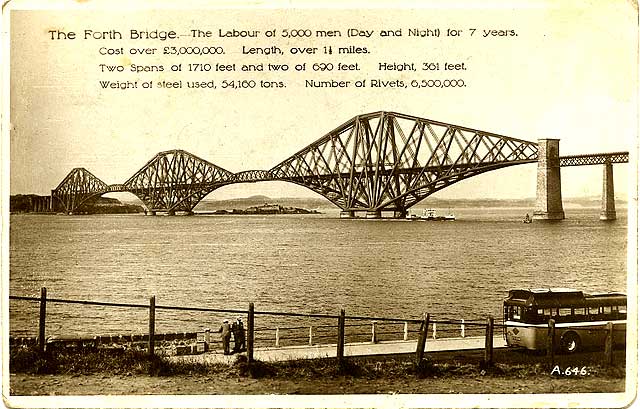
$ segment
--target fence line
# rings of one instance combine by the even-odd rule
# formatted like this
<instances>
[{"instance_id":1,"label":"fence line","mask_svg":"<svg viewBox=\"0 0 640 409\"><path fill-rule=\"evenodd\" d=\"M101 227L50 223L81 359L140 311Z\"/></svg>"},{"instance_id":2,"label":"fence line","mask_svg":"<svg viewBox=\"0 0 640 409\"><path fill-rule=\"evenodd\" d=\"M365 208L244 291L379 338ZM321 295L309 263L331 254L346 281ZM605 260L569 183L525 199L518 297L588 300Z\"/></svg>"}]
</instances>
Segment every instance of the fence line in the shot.
<instances>
[{"instance_id":1,"label":"fence line","mask_svg":"<svg viewBox=\"0 0 640 409\"><path fill-rule=\"evenodd\" d=\"M423 319L406 319L382 317L347 316L342 308L339 315L294 313L266 311L255 311L254 303L249 303L248 310L156 305L156 296L150 296L148 304L120 303L52 298L47 298L47 289L42 287L40 297L8 296L13 300L38 301L40 305L39 314L39 328L37 342L40 351L45 353L46 303L65 303L114 307L143 308L148 310L148 324L147 346L149 354L154 355L155 337L156 309L224 313L248 314L246 345L248 362L253 361L254 344L256 340L271 340L272 338L255 338L257 332L273 331L273 328L255 328L255 315L263 315L331 319L337 319L337 325L317 325L275 328L275 345L280 347L280 341L287 339L308 339L308 345L314 345L314 339L332 338L336 335L322 332L337 328L337 339L336 344L338 361L344 362L345 336L367 336L371 343L379 342L382 335L401 334L406 342L409 332L418 332L416 355L418 365L423 359L429 331L429 324L432 324L433 336L435 340L437 324L460 326L460 337L465 337L467 327L484 328L485 346L483 365L489 366L493 364L493 335L496 328L506 328L505 323L496 323L491 316L483 323L471 321L446 319L442 320L432 320L429 314L423 314ZM557 345L555 320L551 319L548 323L547 353L551 364L555 363L555 349ZM605 328L590 329L597 331L606 331L605 348L605 363L612 364L613 334L616 330L610 321ZM305 330L309 328L308 336L281 336L280 330ZM401 331L384 331L384 327L391 325L403 325ZM354 329L369 326L371 331L346 333L348 328ZM371 321L368 323L345 325L346 319ZM409 331L409 324L420 324L420 330ZM206 329L205 340L210 341L210 330ZM165 336L159 336L157 340L165 339ZM94 340L98 342L100 337L95 336ZM202 351L206 350L204 345Z\"/></svg>"},{"instance_id":2,"label":"fence line","mask_svg":"<svg viewBox=\"0 0 640 409\"><path fill-rule=\"evenodd\" d=\"M148 309L150 304L121 303L84 300L74 300L55 298L46 298L47 303L60 303L90 305L114 307L142 308ZM247 314L247 309L224 309L204 307L192 307L160 305L156 304L154 310L172 310L202 312L228 313L235 314ZM304 313L269 311L254 311L255 315L285 316L290 317L316 318L335 319L339 318L339 315L327 314ZM417 324L421 323L422 319L383 317L379 317L351 315L345 315L345 319L354 320L366 320L384 322L392 322L400 324L405 322ZM483 327L485 323L472 321L445 319L433 320L429 322L436 322L440 324L455 324L460 325L462 321L466 326L474 326ZM8 299L31 301L41 301L40 297L16 296L10 295ZM363 326L369 324L349 324L345 327L358 326ZM327 327L336 327L334 326L324 326ZM263 329L255 329L258 331Z\"/></svg>"},{"instance_id":3,"label":"fence line","mask_svg":"<svg viewBox=\"0 0 640 409\"><path fill-rule=\"evenodd\" d=\"M255 337L256 333L273 331L273 328L263 328L255 329L253 319L255 315L311 318L326 319L338 319L337 325L320 325L285 327L276 327L275 344L279 346L281 340L301 340L308 339L308 345L314 345L314 341L335 337L335 329L342 333L343 343L345 337L367 337L372 343L376 343L387 335L401 334L401 339L408 340L409 334L419 332L415 330L410 330L408 325L422 323L420 319L385 317L377 317L354 315L349 317L341 311L341 315L270 311L256 311L252 307L249 311L242 309L232 309L201 307L193 307L162 305L156 304L155 296L151 297L148 304L83 300L75 300L59 298L47 298L46 288L42 288L40 297L19 296L9 295L10 300L34 301L40 303L39 326L37 341L40 350L44 352L46 339L45 335L46 303L53 303L91 305L104 307L135 308L148 310L149 330L145 338L149 352L153 354L156 340L167 340L165 335L155 336L155 324L157 310L169 310L220 313L248 314L251 328L247 341L252 344L257 340L264 341L271 341L272 337ZM82 338L91 341L100 342L104 339L124 341L129 338L133 340L133 337L113 336L109 335ZM464 332L464 320L443 319L430 321L445 324L462 324ZM298 336L294 334L282 335L281 331L305 330L309 328L308 336ZM370 321L367 323L360 323L346 324L346 319L354 321ZM404 326L397 331L389 330L390 325ZM357 331L357 328L363 328L371 326L370 332ZM468 325L483 325L468 320Z\"/></svg>"},{"instance_id":4,"label":"fence line","mask_svg":"<svg viewBox=\"0 0 640 409\"><path fill-rule=\"evenodd\" d=\"M122 303L84 300L74 300L46 297L46 288L42 288L46 303L60 303L132 308L139 308L150 309L150 304ZM229 309L202 307L169 306L154 304L154 310L172 310L202 312L247 314L247 309ZM374 322L383 322L387 325L392 324L400 325L407 324L418 324L423 323L421 319L345 315L345 319L354 320L368 320ZM463 338L466 334L465 330L469 327L483 328L486 326L486 322L476 322L467 320L439 319L430 318L430 323L445 325L460 325L460 333ZM340 315L268 311L254 311L254 315L264 315L311 318L338 319ZM19 296L10 295L8 299L40 302L42 304L43 296L39 297ZM372 326L371 322L366 324L344 324L345 328ZM293 327L277 327L282 330L306 329L310 326L295 326ZM314 325L313 329L337 328L337 325ZM254 328L254 332L273 331L273 327ZM388 334L403 333L403 331L378 331L377 334ZM493 328L505 328L503 323L495 322ZM608 331L605 329L591 329L599 331ZM613 329L614 332L625 330ZM447 332L453 332L453 329L448 329ZM46 305L42 312L46 313ZM364 336L369 333L360 333ZM418 332L409 330L405 332Z\"/></svg>"}]
</instances>

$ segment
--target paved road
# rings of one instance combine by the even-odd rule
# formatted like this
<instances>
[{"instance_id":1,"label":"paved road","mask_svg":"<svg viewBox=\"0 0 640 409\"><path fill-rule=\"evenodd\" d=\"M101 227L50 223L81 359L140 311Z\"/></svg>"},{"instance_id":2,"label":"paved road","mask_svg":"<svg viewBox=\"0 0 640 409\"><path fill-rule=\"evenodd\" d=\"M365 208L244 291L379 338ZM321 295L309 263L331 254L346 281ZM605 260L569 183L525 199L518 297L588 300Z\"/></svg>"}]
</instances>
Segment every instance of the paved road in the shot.
<instances>
[{"instance_id":1,"label":"paved road","mask_svg":"<svg viewBox=\"0 0 640 409\"><path fill-rule=\"evenodd\" d=\"M255 348L254 353L254 359L262 361L281 361L290 360L335 357L338 349L334 343L330 345L304 346ZM345 345L345 356L370 356L415 353L417 346L417 340L410 341L388 341L376 343L353 343ZM485 339L482 335L478 337L427 339L425 352L484 349ZM174 356L170 358L177 360L186 360L194 362L209 362L232 363L235 359L235 355L226 356L220 351L213 351L197 355ZM506 344L502 336L495 336L494 341L494 348L505 348Z\"/></svg>"}]
</instances>

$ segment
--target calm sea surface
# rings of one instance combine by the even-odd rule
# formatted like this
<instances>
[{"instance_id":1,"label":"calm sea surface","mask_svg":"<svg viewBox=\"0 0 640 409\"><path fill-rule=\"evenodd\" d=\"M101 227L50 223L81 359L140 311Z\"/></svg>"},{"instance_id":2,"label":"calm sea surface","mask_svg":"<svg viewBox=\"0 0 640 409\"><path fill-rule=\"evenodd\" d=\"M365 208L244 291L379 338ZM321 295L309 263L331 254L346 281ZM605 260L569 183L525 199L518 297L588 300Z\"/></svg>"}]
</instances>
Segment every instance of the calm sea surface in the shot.
<instances>
[{"instance_id":1,"label":"calm sea surface","mask_svg":"<svg viewBox=\"0 0 640 409\"><path fill-rule=\"evenodd\" d=\"M599 209L564 209L568 219L562 222L524 224L520 221L527 209L454 209L458 220L451 222L420 222L377 220L340 220L335 210L322 215L154 217L138 215L56 216L38 215L12 215L10 221L10 295L39 296L41 286L47 288L49 298L58 298L148 304L154 294L158 305L244 309L253 301L257 310L337 314L342 306L348 315L417 318L425 311L438 318L477 319L491 315L501 318L501 303L509 289L524 287L569 287L592 291L626 291L627 211L619 208L617 222L599 222ZM65 336L147 332L147 310L47 303L47 334ZM158 310L156 332L193 331L218 325L221 315ZM36 335L39 303L12 300L10 304L10 331L12 335ZM260 316L256 326L271 327L276 319Z\"/></svg>"}]
</instances>

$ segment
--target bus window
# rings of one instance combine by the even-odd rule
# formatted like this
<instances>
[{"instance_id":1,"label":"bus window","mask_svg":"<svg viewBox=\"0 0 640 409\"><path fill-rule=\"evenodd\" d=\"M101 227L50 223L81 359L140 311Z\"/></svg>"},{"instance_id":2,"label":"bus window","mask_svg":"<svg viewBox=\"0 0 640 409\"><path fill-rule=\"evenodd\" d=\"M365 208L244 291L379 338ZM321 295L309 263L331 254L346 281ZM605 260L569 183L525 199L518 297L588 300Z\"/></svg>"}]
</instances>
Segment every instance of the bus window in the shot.
<instances>
[{"instance_id":1,"label":"bus window","mask_svg":"<svg viewBox=\"0 0 640 409\"><path fill-rule=\"evenodd\" d=\"M517 307L513 306L508 306L506 311L506 315L507 319L513 319L515 312Z\"/></svg>"},{"instance_id":2,"label":"bus window","mask_svg":"<svg viewBox=\"0 0 640 409\"><path fill-rule=\"evenodd\" d=\"M522 314L521 307L512 307L512 318L518 320L521 318L521 312Z\"/></svg>"},{"instance_id":3,"label":"bus window","mask_svg":"<svg viewBox=\"0 0 640 409\"><path fill-rule=\"evenodd\" d=\"M595 315L599 314L599 308L597 307L589 307L588 311L590 315Z\"/></svg>"},{"instance_id":4,"label":"bus window","mask_svg":"<svg viewBox=\"0 0 640 409\"><path fill-rule=\"evenodd\" d=\"M538 317L543 319L546 321L548 321L551 316L551 309L549 308L539 308L538 311Z\"/></svg>"},{"instance_id":5,"label":"bus window","mask_svg":"<svg viewBox=\"0 0 640 409\"><path fill-rule=\"evenodd\" d=\"M568 316L572 315L572 309L570 308L560 308L559 311L558 315L561 316Z\"/></svg>"},{"instance_id":6,"label":"bus window","mask_svg":"<svg viewBox=\"0 0 640 409\"><path fill-rule=\"evenodd\" d=\"M624 306L619 306L619 313L622 314L626 314L627 312L627 310L626 305L622 305Z\"/></svg>"},{"instance_id":7,"label":"bus window","mask_svg":"<svg viewBox=\"0 0 640 409\"><path fill-rule=\"evenodd\" d=\"M603 313L606 314L610 314L612 313L612 309L611 306L605 306L604 309Z\"/></svg>"}]
</instances>

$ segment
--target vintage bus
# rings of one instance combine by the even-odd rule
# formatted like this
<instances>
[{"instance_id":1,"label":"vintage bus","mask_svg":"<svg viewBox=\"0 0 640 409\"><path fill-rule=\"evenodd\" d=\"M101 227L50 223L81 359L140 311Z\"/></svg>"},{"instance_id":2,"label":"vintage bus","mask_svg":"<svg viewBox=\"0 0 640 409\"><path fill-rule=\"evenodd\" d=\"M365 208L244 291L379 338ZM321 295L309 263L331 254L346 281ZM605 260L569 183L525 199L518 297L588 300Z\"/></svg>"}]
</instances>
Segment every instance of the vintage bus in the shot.
<instances>
[{"instance_id":1,"label":"vintage bus","mask_svg":"<svg viewBox=\"0 0 640 409\"><path fill-rule=\"evenodd\" d=\"M555 331L556 349L568 353L573 353L584 348L604 346L607 334L606 328L610 321L613 325L613 345L624 345L626 337L627 296L620 293L594 294L586 294L579 290L557 288L559 289L522 289L509 291L509 296L504 301L504 336L508 346L524 347L531 350L543 350L547 348L549 324L550 319L555 320Z\"/></svg>"}]
</instances>

